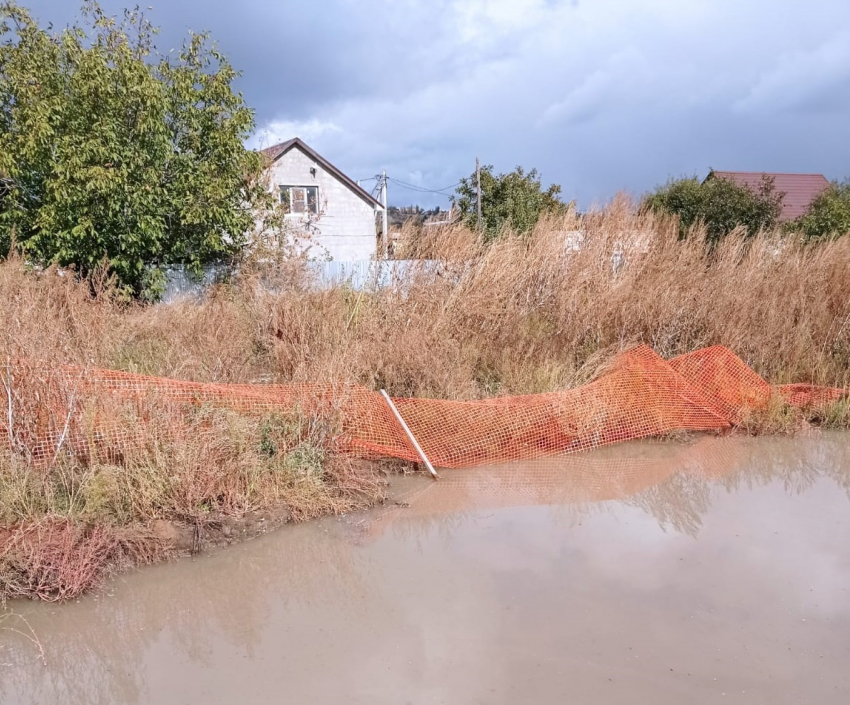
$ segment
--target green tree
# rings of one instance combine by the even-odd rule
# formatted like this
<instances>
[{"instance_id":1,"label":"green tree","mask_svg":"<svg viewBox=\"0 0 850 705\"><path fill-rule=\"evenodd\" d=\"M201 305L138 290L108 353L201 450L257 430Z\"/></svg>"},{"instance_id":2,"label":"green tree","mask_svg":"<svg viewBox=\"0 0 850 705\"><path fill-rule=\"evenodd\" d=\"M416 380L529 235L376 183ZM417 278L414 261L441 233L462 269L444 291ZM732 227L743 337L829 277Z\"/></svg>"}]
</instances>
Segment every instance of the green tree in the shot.
<instances>
[{"instance_id":1,"label":"green tree","mask_svg":"<svg viewBox=\"0 0 850 705\"><path fill-rule=\"evenodd\" d=\"M253 206L265 196L260 177L263 158L244 147L244 140L254 129L253 113L231 86L237 74L205 34L191 34L180 51L164 56L153 45L157 30L138 10L126 11L120 21L107 16L94 0L82 2L83 22L57 33L40 27L26 9L9 0L0 2L0 255L13 235L28 260L43 264L74 265L83 276L105 262L126 291L138 295L156 290L162 266L182 262L197 271L204 263L237 253L253 223Z\"/></svg>"},{"instance_id":2,"label":"green tree","mask_svg":"<svg viewBox=\"0 0 850 705\"><path fill-rule=\"evenodd\" d=\"M644 199L643 207L679 216L680 233L683 238L692 226L698 223L704 223L710 240L716 242L737 227L744 227L749 235L753 235L761 229L769 229L775 227L781 214L783 194L775 191L773 181L770 177L764 177L758 188L754 189L739 185L728 179L711 176L701 183L696 177L672 180Z\"/></svg>"},{"instance_id":3,"label":"green tree","mask_svg":"<svg viewBox=\"0 0 850 705\"><path fill-rule=\"evenodd\" d=\"M526 173L521 166L511 173L495 175L491 165L480 168L482 199L482 228L485 238L489 240L495 239L507 227L519 233L528 233L545 213L561 213L566 207L559 198L561 187L555 183L544 191L537 170L533 169ZM477 225L477 194L476 177L474 173L470 177L462 179L452 199L453 204L459 208L462 220L468 227L475 229Z\"/></svg>"},{"instance_id":4,"label":"green tree","mask_svg":"<svg viewBox=\"0 0 850 705\"><path fill-rule=\"evenodd\" d=\"M842 183L834 182L813 201L804 215L799 218L791 227L801 232L806 239L813 240L844 235L850 232L850 180Z\"/></svg>"}]
</instances>

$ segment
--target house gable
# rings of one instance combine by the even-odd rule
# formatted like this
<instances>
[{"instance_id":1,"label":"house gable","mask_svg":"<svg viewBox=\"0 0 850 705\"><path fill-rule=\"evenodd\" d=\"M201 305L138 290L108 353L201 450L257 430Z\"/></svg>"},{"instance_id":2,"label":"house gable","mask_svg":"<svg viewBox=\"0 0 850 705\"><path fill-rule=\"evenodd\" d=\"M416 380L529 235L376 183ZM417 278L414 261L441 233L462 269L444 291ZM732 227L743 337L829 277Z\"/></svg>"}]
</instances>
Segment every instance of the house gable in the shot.
<instances>
[{"instance_id":1,"label":"house gable","mask_svg":"<svg viewBox=\"0 0 850 705\"><path fill-rule=\"evenodd\" d=\"M369 193L327 160L303 142L300 138L297 137L262 150L259 152L268 158L270 166L293 149L297 149L317 164L347 187L356 195L374 207L383 208L382 204Z\"/></svg>"},{"instance_id":2,"label":"house gable","mask_svg":"<svg viewBox=\"0 0 850 705\"><path fill-rule=\"evenodd\" d=\"M373 260L377 252L376 215L383 207L380 203L348 177L300 140L294 139L262 151L269 158L268 171L270 188L278 194L285 189L291 202L299 202L299 212L291 212L286 216L288 221L310 236L309 242L317 247L315 255L322 257L327 253L333 260ZM304 202L318 205L315 212L311 207L303 209Z\"/></svg>"}]
</instances>

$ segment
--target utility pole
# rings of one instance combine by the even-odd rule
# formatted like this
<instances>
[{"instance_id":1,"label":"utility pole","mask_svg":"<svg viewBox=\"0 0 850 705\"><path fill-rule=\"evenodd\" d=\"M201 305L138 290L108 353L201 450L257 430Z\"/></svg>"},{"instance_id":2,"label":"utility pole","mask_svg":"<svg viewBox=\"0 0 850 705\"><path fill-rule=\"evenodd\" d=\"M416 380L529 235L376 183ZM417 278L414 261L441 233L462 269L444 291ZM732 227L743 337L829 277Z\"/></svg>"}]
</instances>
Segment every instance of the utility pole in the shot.
<instances>
[{"instance_id":1,"label":"utility pole","mask_svg":"<svg viewBox=\"0 0 850 705\"><path fill-rule=\"evenodd\" d=\"M480 167L479 158L476 156L476 172L477 194L477 224L478 232L482 233L482 197L481 190Z\"/></svg>"},{"instance_id":2,"label":"utility pole","mask_svg":"<svg viewBox=\"0 0 850 705\"><path fill-rule=\"evenodd\" d=\"M387 177L385 169L382 173L381 202L383 206L382 237L382 244L383 256L386 260L389 250L388 235L387 184Z\"/></svg>"}]
</instances>

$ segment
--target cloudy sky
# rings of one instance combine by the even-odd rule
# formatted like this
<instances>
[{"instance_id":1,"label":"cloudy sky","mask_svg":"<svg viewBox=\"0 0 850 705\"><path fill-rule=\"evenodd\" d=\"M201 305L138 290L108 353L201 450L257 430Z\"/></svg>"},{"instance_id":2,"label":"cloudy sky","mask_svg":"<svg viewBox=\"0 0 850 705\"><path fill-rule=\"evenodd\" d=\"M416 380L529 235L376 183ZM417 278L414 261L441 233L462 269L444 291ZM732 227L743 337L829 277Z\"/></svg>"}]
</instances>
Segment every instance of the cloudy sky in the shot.
<instances>
[{"instance_id":1,"label":"cloudy sky","mask_svg":"<svg viewBox=\"0 0 850 705\"><path fill-rule=\"evenodd\" d=\"M504 172L518 165L538 168L545 182L561 183L566 198L577 198L582 205L604 201L621 189L640 194L674 176L704 174L710 169L821 172L831 179L850 175L850 3L843 0L305 0L150 0L152 21L161 26L160 49L180 44L187 30L209 30L243 75L238 86L256 112L258 131L251 145L265 146L297 135L357 180L385 170L392 179L428 189L447 188L472 171L476 157ZM74 0L22 0L42 22L62 26L76 15ZM442 195L406 190L396 183L390 187L390 203L448 204ZM112 12L126 3L108 0L102 4Z\"/></svg>"}]
</instances>

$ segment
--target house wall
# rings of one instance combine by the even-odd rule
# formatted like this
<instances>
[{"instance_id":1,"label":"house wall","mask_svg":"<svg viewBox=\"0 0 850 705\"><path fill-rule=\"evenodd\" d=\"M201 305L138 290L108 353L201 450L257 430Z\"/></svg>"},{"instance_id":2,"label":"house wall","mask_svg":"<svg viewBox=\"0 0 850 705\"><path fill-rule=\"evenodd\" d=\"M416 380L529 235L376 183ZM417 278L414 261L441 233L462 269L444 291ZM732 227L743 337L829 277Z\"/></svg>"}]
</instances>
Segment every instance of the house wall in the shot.
<instances>
[{"instance_id":1,"label":"house wall","mask_svg":"<svg viewBox=\"0 0 850 705\"><path fill-rule=\"evenodd\" d=\"M277 194L279 185L318 186L320 216L311 229L313 233L313 241L326 250L333 260L367 260L375 257L377 246L375 211L373 207L313 160L296 146L275 161L271 168L271 185ZM286 216L301 228L305 227L306 221L303 215L293 215ZM317 175L312 175L310 171L314 166Z\"/></svg>"}]
</instances>

